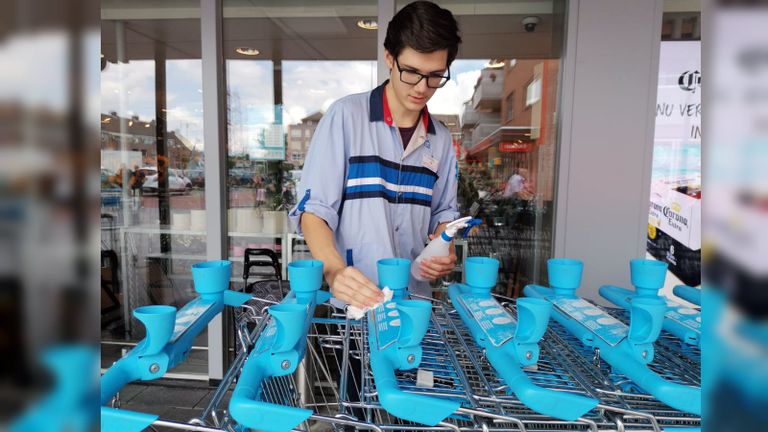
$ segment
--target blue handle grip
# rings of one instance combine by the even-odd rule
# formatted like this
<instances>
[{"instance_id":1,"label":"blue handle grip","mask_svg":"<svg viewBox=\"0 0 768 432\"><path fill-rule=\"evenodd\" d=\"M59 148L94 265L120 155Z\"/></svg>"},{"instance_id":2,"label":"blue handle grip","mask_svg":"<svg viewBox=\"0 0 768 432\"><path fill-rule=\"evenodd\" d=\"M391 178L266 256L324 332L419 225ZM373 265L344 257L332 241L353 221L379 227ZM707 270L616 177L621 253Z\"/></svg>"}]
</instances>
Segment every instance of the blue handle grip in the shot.
<instances>
[{"instance_id":1,"label":"blue handle grip","mask_svg":"<svg viewBox=\"0 0 768 432\"><path fill-rule=\"evenodd\" d=\"M684 285L676 285L673 289L673 293L677 296L691 303L701 306L701 289Z\"/></svg>"},{"instance_id":2,"label":"blue handle grip","mask_svg":"<svg viewBox=\"0 0 768 432\"><path fill-rule=\"evenodd\" d=\"M465 310L459 298L463 294L473 293L471 287L455 284L448 287L449 296L457 312L477 343L485 350L487 358L509 388L510 392L515 394L522 403L539 413L563 420L570 421L577 419L597 406L599 400L581 395L547 389L534 384L520 367L523 365L535 364L538 357L538 343L546 330L551 305L545 300L532 298L518 299L518 322L514 338L499 346L494 345L487 337L469 311ZM531 362L527 359L526 353L530 353ZM517 340L519 334L523 339ZM486 297L491 298L490 293Z\"/></svg>"},{"instance_id":3,"label":"blue handle grip","mask_svg":"<svg viewBox=\"0 0 768 432\"><path fill-rule=\"evenodd\" d=\"M519 400L528 407L537 412L552 417L567 421L574 421L597 406L599 401L593 398L566 392L557 391L541 387L533 383L521 368L513 365L509 355L498 349L491 349L486 351L488 359L508 386L511 393L514 393Z\"/></svg>"},{"instance_id":4,"label":"blue handle grip","mask_svg":"<svg viewBox=\"0 0 768 432\"><path fill-rule=\"evenodd\" d=\"M701 331L697 328L693 328L689 326L668 317L663 320L663 329L678 337L684 342L690 345L700 346L701 342ZM622 288L610 285L605 285L600 287L599 292L601 296L618 306L625 309L630 310L633 298L635 298L635 292Z\"/></svg>"},{"instance_id":5,"label":"blue handle grip","mask_svg":"<svg viewBox=\"0 0 768 432\"><path fill-rule=\"evenodd\" d=\"M322 281L322 262L314 260L291 262L288 267L292 290L282 303L272 306L268 309L271 321L263 331L245 363L229 404L230 413L236 421L247 428L273 432L290 431L311 416L312 410L277 405L261 400L261 386L264 381L272 377L288 375L294 372L304 356L307 334Z\"/></svg>"},{"instance_id":6,"label":"blue handle grip","mask_svg":"<svg viewBox=\"0 0 768 432\"><path fill-rule=\"evenodd\" d=\"M413 312L407 319L414 321L410 326L413 335L404 333L405 328L401 327L401 335L396 342L385 347L379 348L377 328L373 317L377 310L369 311L368 326L368 332L370 351L370 362L380 403L389 413L402 419L427 425L434 426L455 412L460 406L459 402L406 392L402 391L397 384L394 370L417 367L421 358L421 349L420 344L428 325L429 313L425 314L423 306L399 308L399 311ZM431 313L431 306L428 302L418 301L411 301L413 305L424 303L429 307L427 311ZM409 346L404 346L402 342L406 342ZM412 358L412 362L408 362L408 358ZM420 332L422 337L416 337Z\"/></svg>"},{"instance_id":7,"label":"blue handle grip","mask_svg":"<svg viewBox=\"0 0 768 432\"><path fill-rule=\"evenodd\" d=\"M273 404L261 401L261 386L263 381L269 377L267 372L270 368L269 364L265 364L267 360L264 356L250 356L244 365L237 385L230 400L229 407L231 416L245 427L272 432L278 432L289 431L310 417L313 411ZM295 363L291 369L295 370Z\"/></svg>"},{"instance_id":8,"label":"blue handle grip","mask_svg":"<svg viewBox=\"0 0 768 432\"><path fill-rule=\"evenodd\" d=\"M133 315L145 326L146 332L146 337L142 344L141 355L154 355L159 353L166 345L169 341L173 333L176 316L176 308L171 306L161 305L151 305L137 308L133 311Z\"/></svg>"}]
</instances>

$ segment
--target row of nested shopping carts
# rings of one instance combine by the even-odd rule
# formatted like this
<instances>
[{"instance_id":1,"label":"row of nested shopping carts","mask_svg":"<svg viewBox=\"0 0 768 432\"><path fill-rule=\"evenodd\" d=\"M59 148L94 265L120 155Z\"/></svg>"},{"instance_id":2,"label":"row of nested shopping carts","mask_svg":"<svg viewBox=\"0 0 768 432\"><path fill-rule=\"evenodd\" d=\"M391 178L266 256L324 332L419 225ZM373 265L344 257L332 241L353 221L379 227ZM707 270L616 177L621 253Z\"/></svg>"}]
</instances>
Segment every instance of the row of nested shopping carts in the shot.
<instances>
[{"instance_id":1,"label":"row of nested shopping carts","mask_svg":"<svg viewBox=\"0 0 768 432\"><path fill-rule=\"evenodd\" d=\"M428 326L420 345L418 368L394 371L395 385L405 395L420 395L452 402L457 409L443 420L429 424L406 420L388 411L380 397L384 391L376 386L393 385L375 377L373 351L382 346L381 332L373 339L371 332L379 332L375 314L369 314L358 320L348 318L345 310L335 306L324 297L315 307L306 331L304 353L293 373L265 378L255 391L267 405L307 410L306 420L288 429L304 431L349 431L354 430L399 431L627 431L698 430L702 424L700 416L675 409L659 401L603 359L599 349L587 346L561 324L551 319L539 343L538 361L523 368L523 373L535 386L597 400L595 407L576 419L566 420L542 414L530 408L520 400L490 362L487 350L481 346L450 300L422 299L431 303ZM230 397L242 379L249 357L265 353L279 323L268 308L295 296L288 282L279 280L251 283L252 293L235 308L233 323L236 330L236 357L201 415L186 422L171 421L151 416L147 424L150 429L163 428L198 431L249 431L230 411ZM648 368L671 382L700 388L700 349L663 330L655 345L655 355ZM279 409L265 410L262 430L280 430L282 426ZM517 319L517 300L494 296L494 301L503 308L505 315ZM622 309L591 305L627 324L630 315ZM429 404L419 406L420 399L410 401L406 397L401 403L417 405L410 410L430 410ZM110 400L110 410L119 409L119 395ZM106 424L102 418L103 430L131 430Z\"/></svg>"}]
</instances>

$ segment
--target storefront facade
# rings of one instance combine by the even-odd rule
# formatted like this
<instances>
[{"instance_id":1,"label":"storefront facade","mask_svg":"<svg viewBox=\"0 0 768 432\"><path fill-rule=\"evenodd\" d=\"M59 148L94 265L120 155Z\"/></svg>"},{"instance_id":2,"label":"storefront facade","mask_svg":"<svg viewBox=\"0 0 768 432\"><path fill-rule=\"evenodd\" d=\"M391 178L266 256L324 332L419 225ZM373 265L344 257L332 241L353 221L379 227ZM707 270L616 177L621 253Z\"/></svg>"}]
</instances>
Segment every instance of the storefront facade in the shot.
<instances>
[{"instance_id":1,"label":"storefront facade","mask_svg":"<svg viewBox=\"0 0 768 432\"><path fill-rule=\"evenodd\" d=\"M341 96L371 90L388 75L381 50L388 20L406 3L387 0L356 2L248 2L236 0L174 2L172 7L149 2L102 2L102 244L119 257L110 270L114 300L105 299L102 330L104 366L144 335L129 311L145 303L182 304L192 296L190 265L201 260L230 259L234 264L232 286L241 286L245 249L270 248L280 256L283 276L287 260L309 256L305 243L287 225L286 211L294 205L303 163L313 132L328 106ZM499 292L515 297L527 283L546 283L546 259L565 256L585 260L584 295L596 292L599 281L627 282L629 258L645 256L659 50L664 14L695 10L698 2L553 0L526 2L436 2L456 15L464 41L451 70L452 79L429 103L430 112L452 132L460 166L459 211L484 218L487 226L465 244L465 255L492 255L502 262ZM219 380L226 368L232 343L224 319L213 321L176 377ZM524 189L509 191L508 180L522 172ZM522 23L529 16L539 21L532 30Z\"/></svg>"}]
</instances>

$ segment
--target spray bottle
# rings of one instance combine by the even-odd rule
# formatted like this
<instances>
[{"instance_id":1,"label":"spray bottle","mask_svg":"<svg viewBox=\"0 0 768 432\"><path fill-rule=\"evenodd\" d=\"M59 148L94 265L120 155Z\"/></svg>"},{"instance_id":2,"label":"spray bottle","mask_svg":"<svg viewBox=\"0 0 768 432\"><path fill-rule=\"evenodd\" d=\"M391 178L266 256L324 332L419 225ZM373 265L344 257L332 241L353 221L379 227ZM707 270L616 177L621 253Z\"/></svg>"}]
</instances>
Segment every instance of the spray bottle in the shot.
<instances>
[{"instance_id":1,"label":"spray bottle","mask_svg":"<svg viewBox=\"0 0 768 432\"><path fill-rule=\"evenodd\" d=\"M448 224L440 236L435 237L425 248L422 252L413 262L411 266L411 274L417 281L427 281L421 276L420 265L421 261L436 256L448 256L450 252L450 245L458 230L466 228L465 233L472 227L481 223L481 219L473 219L470 215L456 220Z\"/></svg>"}]
</instances>

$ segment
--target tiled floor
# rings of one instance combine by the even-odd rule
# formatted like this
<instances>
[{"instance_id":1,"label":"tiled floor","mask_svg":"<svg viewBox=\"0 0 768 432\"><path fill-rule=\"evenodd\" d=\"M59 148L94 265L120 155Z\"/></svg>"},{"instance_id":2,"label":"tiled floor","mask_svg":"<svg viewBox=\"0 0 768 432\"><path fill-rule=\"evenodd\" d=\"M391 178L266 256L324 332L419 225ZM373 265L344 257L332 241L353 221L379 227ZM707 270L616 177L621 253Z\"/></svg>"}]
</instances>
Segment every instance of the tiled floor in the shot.
<instances>
[{"instance_id":1,"label":"tiled floor","mask_svg":"<svg viewBox=\"0 0 768 432\"><path fill-rule=\"evenodd\" d=\"M187 422L191 419L199 417L205 408L209 404L216 389L203 382L164 379L151 382L128 384L120 393L120 408L123 409L159 415L162 420ZM220 404L223 408L227 406L231 392L228 392ZM156 431L172 430L176 429L156 427Z\"/></svg>"}]
</instances>

